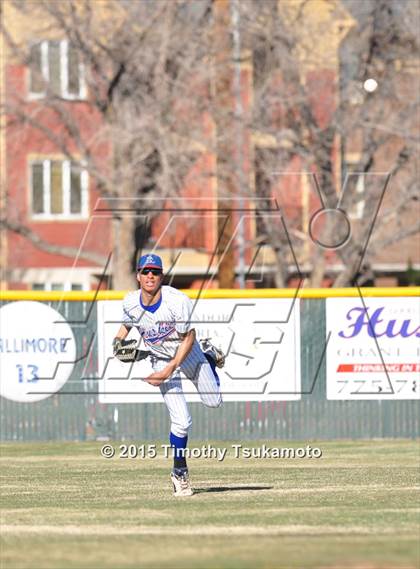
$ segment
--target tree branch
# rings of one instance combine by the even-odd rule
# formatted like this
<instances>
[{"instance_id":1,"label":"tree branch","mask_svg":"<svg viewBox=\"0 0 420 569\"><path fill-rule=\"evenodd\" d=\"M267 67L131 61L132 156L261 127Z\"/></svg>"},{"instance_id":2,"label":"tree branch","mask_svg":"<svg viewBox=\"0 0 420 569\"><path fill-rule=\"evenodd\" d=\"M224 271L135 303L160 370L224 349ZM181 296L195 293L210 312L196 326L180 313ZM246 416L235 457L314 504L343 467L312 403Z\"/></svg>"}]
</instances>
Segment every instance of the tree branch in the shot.
<instances>
[{"instance_id":1,"label":"tree branch","mask_svg":"<svg viewBox=\"0 0 420 569\"><path fill-rule=\"evenodd\" d=\"M2 217L0 219L0 227L14 233L22 236L28 240L39 249L51 254L57 254L72 258L76 258L91 262L97 265L104 266L107 261L107 257L90 251L84 251L79 248L52 244L43 239L32 230L18 222L12 221Z\"/></svg>"}]
</instances>

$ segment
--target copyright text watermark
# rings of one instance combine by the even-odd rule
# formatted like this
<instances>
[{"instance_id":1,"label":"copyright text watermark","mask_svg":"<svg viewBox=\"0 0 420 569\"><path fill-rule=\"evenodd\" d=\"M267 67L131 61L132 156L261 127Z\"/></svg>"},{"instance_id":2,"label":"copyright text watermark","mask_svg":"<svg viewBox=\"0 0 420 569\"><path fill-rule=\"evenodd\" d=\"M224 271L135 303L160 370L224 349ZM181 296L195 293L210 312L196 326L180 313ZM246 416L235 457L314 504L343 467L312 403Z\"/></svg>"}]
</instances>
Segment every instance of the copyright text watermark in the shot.
<instances>
[{"instance_id":1,"label":"copyright text watermark","mask_svg":"<svg viewBox=\"0 0 420 569\"><path fill-rule=\"evenodd\" d=\"M259 446L251 447L245 446L241 444L235 444L225 447L218 447L206 444L201 446L182 449L178 449L178 455L187 458L195 458L212 459L221 462L226 458L245 459L300 459L305 458L314 459L318 459L322 457L322 450L318 447L313 447L309 445L298 447L271 447L265 444ZM138 458L142 459L165 458L172 458L174 449L168 444L144 444L140 445L130 444L113 445L109 444L104 444L101 449L101 455L105 458L112 458L131 459Z\"/></svg>"}]
</instances>

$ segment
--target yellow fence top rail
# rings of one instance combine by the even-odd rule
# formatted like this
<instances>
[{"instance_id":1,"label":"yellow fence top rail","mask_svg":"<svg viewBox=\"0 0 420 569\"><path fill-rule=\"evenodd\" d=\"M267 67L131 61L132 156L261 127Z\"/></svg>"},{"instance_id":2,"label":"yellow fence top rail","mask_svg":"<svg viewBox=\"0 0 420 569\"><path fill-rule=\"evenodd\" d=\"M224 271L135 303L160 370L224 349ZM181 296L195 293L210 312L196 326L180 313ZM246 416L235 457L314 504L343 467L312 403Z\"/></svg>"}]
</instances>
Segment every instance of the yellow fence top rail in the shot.
<instances>
[{"instance_id":1,"label":"yellow fence top rail","mask_svg":"<svg viewBox=\"0 0 420 569\"><path fill-rule=\"evenodd\" d=\"M311 299L347 297L391 297L407 297L420 296L420 287L369 287L367 288L324 288L302 289L297 290L292 288L282 289L211 289L203 291L188 289L182 290L191 298L221 299L292 298L296 297ZM83 301L87 302L107 300L122 300L128 291L71 291L67 292L59 291L22 291L2 290L0 294L0 301L17 301L21 300L42 301Z\"/></svg>"}]
</instances>

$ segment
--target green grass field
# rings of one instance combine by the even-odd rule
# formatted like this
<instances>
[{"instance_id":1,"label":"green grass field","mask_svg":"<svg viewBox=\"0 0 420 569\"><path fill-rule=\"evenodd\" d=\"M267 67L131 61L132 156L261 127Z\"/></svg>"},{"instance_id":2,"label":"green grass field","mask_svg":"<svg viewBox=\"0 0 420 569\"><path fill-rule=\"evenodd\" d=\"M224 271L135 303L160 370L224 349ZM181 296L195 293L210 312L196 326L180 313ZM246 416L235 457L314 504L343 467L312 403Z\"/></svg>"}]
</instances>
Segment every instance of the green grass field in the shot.
<instances>
[{"instance_id":1,"label":"green grass field","mask_svg":"<svg viewBox=\"0 0 420 569\"><path fill-rule=\"evenodd\" d=\"M100 454L101 443L2 444L1 449L2 498L1 543L1 568L10 568L184 568L357 568L364 569L419 566L419 441L317 442L324 455L318 459L235 459L229 443L216 443L229 451L223 463L212 459L191 459L189 464L192 482L197 492L192 498L173 499L168 475L170 464L158 447L158 457L153 459L104 459ZM268 446L299 447L299 443L265 441Z\"/></svg>"}]
</instances>

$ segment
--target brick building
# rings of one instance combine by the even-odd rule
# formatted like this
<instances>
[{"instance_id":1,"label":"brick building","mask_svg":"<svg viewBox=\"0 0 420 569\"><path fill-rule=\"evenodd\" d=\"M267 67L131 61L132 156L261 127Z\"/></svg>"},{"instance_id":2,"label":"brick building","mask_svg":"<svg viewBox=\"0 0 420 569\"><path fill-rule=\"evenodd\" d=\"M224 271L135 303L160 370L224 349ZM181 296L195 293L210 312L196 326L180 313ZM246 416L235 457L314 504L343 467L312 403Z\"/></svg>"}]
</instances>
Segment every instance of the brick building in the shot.
<instances>
[{"instance_id":1,"label":"brick building","mask_svg":"<svg viewBox=\"0 0 420 569\"><path fill-rule=\"evenodd\" d=\"M57 121L57 110L42 105L46 84L65 102L64 108L86 138L94 140L100 117L86 104L89 94L85 80L85 71L77 52L68 40L31 15L18 13L6 1L5 18L8 28L19 44L28 46L30 66L21 62L4 39L1 78L2 97L7 104L17 98L24 103L25 120L4 121L1 136L2 206L6 205L8 220L20 230L2 233L2 286L12 289L81 290L108 286L106 262L116 237L115 228L109 215L104 215L98 205L104 203L103 197L78 153L73 139L63 128L63 120ZM166 202L164 207L171 210L154 218L150 232L139 237L139 247L157 248L168 266L176 262L175 284L185 287L199 285L209 270L212 275L216 270L215 250L218 238L217 208L217 159L211 152L203 151L186 178L183 193L198 211L183 210L174 217L170 212L178 204ZM355 21L340 4L340 17L334 16L334 25L327 26L328 34L315 44L299 46L303 81L314 90L313 111L320 125L327 125L339 97L340 45ZM272 197L282 196L284 210L299 231L307 234L311 212L316 208L317 198L306 175L299 174L304 168L302 161L296 156L287 167L294 174L271 184L268 193ZM237 249L234 254L237 276L241 262L250 279L246 286L274 286L276 265L272 247L264 242L257 250L259 223L251 214L244 224L242 239L245 244L242 260ZM415 240L409 239L378 255L375 262L378 283L396 284L410 261L418 268L420 256ZM279 141L255 129L242 134L244 172L258 196L265 194L260 189L266 182L258 166L260 153L278 149ZM241 105L244 113L251 110L258 53L249 53L240 64ZM346 173L358 157L357 141L344 150L341 141L337 139L332 158L337 192ZM308 27L329 23L332 4L319 0L316 9L309 14ZM310 271L313 245L309 242L300 250L298 261L303 272ZM100 139L93 147L104 167L112 154L108 142ZM332 253L328 258L331 276L322 281L328 285L339 268L338 259ZM215 126L211 117L204 117L208 136L213 137ZM210 173L206 182L197 183L198 171ZM351 215L356 221L364 202L362 198ZM292 265L287 283L294 285L297 274ZM48 135L33 124L38 120L49 129ZM359 194L364 195L364 177L358 185ZM245 209L251 204L245 199L242 204ZM236 216L233 225L238 230Z\"/></svg>"}]
</instances>

